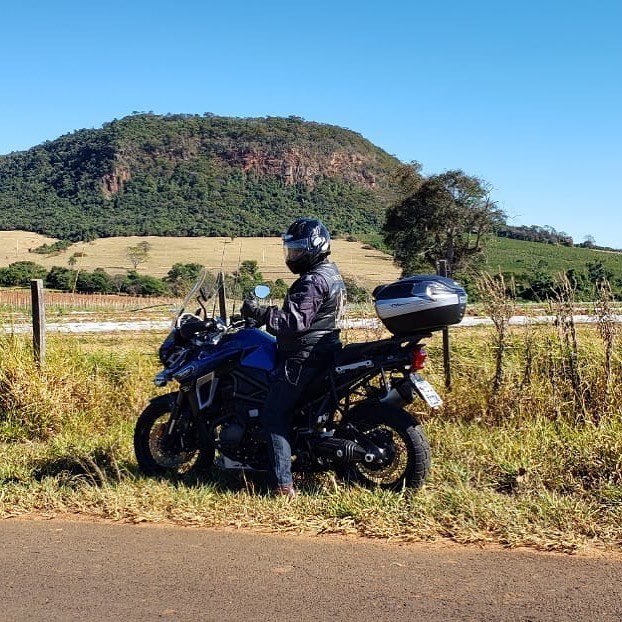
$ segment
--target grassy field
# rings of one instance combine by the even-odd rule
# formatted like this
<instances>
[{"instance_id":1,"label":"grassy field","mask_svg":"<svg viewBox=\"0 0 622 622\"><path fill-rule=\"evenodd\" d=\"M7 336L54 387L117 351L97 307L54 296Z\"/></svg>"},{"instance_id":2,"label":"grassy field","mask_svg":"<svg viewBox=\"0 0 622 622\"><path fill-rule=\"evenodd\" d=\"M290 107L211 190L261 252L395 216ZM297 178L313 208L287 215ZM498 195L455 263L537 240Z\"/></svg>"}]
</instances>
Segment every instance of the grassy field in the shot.
<instances>
[{"instance_id":1,"label":"grassy field","mask_svg":"<svg viewBox=\"0 0 622 622\"><path fill-rule=\"evenodd\" d=\"M33 261L49 268L55 265L67 266L69 258L75 253L83 255L77 258L76 266L87 271L99 267L112 274L126 271L133 267L126 255L127 248L145 240L151 245L148 261L138 267L140 273L163 277L173 264L179 262L196 262L206 266L216 272L222 268L227 272L234 272L241 258L258 260L260 270L268 280L282 278L288 282L292 281L293 277L284 264L280 238L237 238L139 237L102 238L90 243L73 244L69 249L54 256L35 254L28 250L55 240L34 233L5 231L0 233L0 267L16 261ZM332 246L334 259L344 274L355 276L364 286L371 287L398 278L399 273L390 256L371 248L364 248L363 243L335 240Z\"/></svg>"},{"instance_id":2,"label":"grassy field","mask_svg":"<svg viewBox=\"0 0 622 622\"><path fill-rule=\"evenodd\" d=\"M622 541L622 362L614 335L613 356L607 369L606 342L596 326L576 329L575 346L561 327L532 326L513 329L505 336L501 383L495 386L499 340L494 329L452 330L453 391L442 391L441 339L436 335L429 343L430 365L425 375L444 393L445 407L434 414L417 405L413 410L424 422L433 449L433 472L421 492L388 493L345 486L328 476L299 482L303 492L292 504L265 496L259 482L222 478L203 482L191 476L174 481L143 478L137 471L131 448L132 428L137 415L157 390L150 381L158 366L154 354L162 335L50 338L48 365L42 374L33 366L28 339L0 335L0 516L72 514L135 522L161 522L321 534L336 533L405 541L450 538L458 542L497 543L571 552L589 545L619 548ZM378 339L378 332L348 331L346 340Z\"/></svg>"},{"instance_id":3,"label":"grassy field","mask_svg":"<svg viewBox=\"0 0 622 622\"><path fill-rule=\"evenodd\" d=\"M0 230L0 267L16 261L31 260L49 268L55 265L67 266L69 258L75 253L79 254L77 266L88 271L100 267L113 274L128 271L132 266L126 255L126 249L146 239L152 247L148 261L139 267L140 273L164 276L173 264L179 262L198 262L217 272L222 266L226 272L234 272L240 259L253 259L258 261L260 269L267 279L283 278L289 283L293 278L284 265L279 238L243 238L133 237L105 238L89 243L76 243L66 251L53 255L40 255L29 251L36 247L55 240L33 233ZM518 274L531 271L541 260L547 272L554 274L574 268L582 272L588 262L601 261L616 278L622 280L622 253L617 253L536 243L494 237L487 245L485 252L485 269L493 273L500 272ZM358 242L335 240L333 244L333 258L339 265L343 273L357 278L364 286L371 288L399 277L400 272L389 255Z\"/></svg>"},{"instance_id":4,"label":"grassy field","mask_svg":"<svg viewBox=\"0 0 622 622\"><path fill-rule=\"evenodd\" d=\"M581 248L575 248L501 238L493 238L487 245L485 252L485 261L486 269L492 273L500 272L518 274L531 271L540 261L545 262L545 270L552 274L566 271L572 267L582 272L588 262L600 261L613 273L615 278L622 279L622 253L618 253Z\"/></svg>"}]
</instances>

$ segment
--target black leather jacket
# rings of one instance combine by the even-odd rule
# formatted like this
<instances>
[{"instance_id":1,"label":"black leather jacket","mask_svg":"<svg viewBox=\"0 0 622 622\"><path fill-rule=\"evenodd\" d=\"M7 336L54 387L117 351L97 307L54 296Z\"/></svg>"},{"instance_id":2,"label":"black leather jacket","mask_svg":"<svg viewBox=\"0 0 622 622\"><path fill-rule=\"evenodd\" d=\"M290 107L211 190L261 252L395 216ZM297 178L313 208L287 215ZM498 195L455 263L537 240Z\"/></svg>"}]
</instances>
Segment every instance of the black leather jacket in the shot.
<instances>
[{"instance_id":1,"label":"black leather jacket","mask_svg":"<svg viewBox=\"0 0 622 622\"><path fill-rule=\"evenodd\" d=\"M346 289L336 264L324 259L298 278L290 287L282 308L271 306L267 308L265 319L267 331L276 336L279 350L283 354L323 352L340 347L338 321L345 305Z\"/></svg>"}]
</instances>

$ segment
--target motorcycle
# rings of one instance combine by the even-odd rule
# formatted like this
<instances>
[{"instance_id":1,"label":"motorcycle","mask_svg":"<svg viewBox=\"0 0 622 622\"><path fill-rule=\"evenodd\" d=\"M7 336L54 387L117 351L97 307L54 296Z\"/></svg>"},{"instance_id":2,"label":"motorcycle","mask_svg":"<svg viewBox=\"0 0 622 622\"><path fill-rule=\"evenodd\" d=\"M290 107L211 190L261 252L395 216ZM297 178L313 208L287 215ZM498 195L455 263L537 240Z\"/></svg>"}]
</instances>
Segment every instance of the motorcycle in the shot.
<instances>
[{"instance_id":1,"label":"motorcycle","mask_svg":"<svg viewBox=\"0 0 622 622\"><path fill-rule=\"evenodd\" d=\"M164 387L174 380L179 386L177 390L153 399L139 417L135 425L134 448L140 470L147 475L179 474L194 470L226 469L264 471L268 468L266 439L262 427L262 408L277 358L276 339L239 316L233 316L228 320L208 313L207 305L213 294L205 290L207 272L203 272L177 313L171 331L159 349L159 358L164 368L155 378L156 386ZM418 397L435 409L442 403L437 393L420 374L427 357L422 340L431 335L426 331L365 343L352 343L335 352L333 364L322 371L301 397L292 418L291 439L293 472L314 473L332 470L340 479L365 486L396 490L421 487L430 469L430 448L420 422L404 408ZM270 289L259 285L254 292L258 298L267 298Z\"/></svg>"}]
</instances>

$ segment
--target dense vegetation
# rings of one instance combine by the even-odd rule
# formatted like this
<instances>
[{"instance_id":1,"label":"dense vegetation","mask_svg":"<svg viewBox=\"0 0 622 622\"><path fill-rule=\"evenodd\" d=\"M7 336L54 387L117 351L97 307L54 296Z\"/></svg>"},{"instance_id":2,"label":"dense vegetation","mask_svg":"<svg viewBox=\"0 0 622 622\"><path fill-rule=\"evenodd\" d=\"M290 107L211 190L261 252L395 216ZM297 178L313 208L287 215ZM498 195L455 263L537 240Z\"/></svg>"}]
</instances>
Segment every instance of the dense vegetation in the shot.
<instances>
[{"instance_id":1,"label":"dense vegetation","mask_svg":"<svg viewBox=\"0 0 622 622\"><path fill-rule=\"evenodd\" d=\"M136 114L104 125L101 129L80 130L26 151L0 156L0 229L34 231L66 240L85 240L101 237L128 235L225 235L229 236L278 235L293 218L302 214L320 216L334 233L378 231L386 208L395 195L394 173L400 162L352 131L333 126L307 122L295 117L243 119L213 116Z\"/></svg>"},{"instance_id":2,"label":"dense vegetation","mask_svg":"<svg viewBox=\"0 0 622 622\"><path fill-rule=\"evenodd\" d=\"M562 231L558 232L555 228L548 226L539 226L535 225L529 226L511 226L505 225L498 230L498 236L519 240L552 244L561 244L565 246L574 246L574 239L568 234Z\"/></svg>"},{"instance_id":3,"label":"dense vegetation","mask_svg":"<svg viewBox=\"0 0 622 622\"><path fill-rule=\"evenodd\" d=\"M614 294L618 299L622 298L622 253L598 251L590 249L523 241L497 237L493 237L487 242L482 263L477 267L494 274L502 274L514 280L519 297L529 300L544 300L553 293L555 277L562 273L566 275L575 288L578 299L593 299L593 286L606 279L610 282Z\"/></svg>"},{"instance_id":4,"label":"dense vegetation","mask_svg":"<svg viewBox=\"0 0 622 622\"><path fill-rule=\"evenodd\" d=\"M44 279L46 287L59 291L83 293L101 293L105 294L120 293L136 296L183 296L197 279L203 267L196 263L175 263L164 278L140 274L135 270L130 270L125 274L111 275L101 268L91 271L55 266L49 270L33 262L21 261L0 269L0 287L27 287L32 279ZM286 284L280 277L273 282L266 280L258 268L258 263L254 260L243 260L239 269L230 274L225 274L227 294L239 299L249 294L256 284L264 283L271 287L271 298L283 299L288 289ZM216 275L207 272L206 283L209 289L216 284ZM367 290L359 288L354 291L360 295Z\"/></svg>"}]
</instances>

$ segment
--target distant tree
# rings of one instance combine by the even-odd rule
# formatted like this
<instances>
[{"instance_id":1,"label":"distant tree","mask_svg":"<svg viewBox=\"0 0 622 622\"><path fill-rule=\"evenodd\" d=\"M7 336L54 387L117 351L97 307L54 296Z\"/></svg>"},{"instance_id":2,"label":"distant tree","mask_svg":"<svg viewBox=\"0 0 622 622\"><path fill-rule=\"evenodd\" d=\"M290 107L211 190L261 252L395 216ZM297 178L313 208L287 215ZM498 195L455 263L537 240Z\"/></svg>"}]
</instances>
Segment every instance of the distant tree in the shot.
<instances>
[{"instance_id":1,"label":"distant tree","mask_svg":"<svg viewBox=\"0 0 622 622\"><path fill-rule=\"evenodd\" d=\"M286 283L283 279L279 278L274 282L274 284L271 288L271 297L278 299L284 299L287 294L288 288Z\"/></svg>"},{"instance_id":2,"label":"distant tree","mask_svg":"<svg viewBox=\"0 0 622 622\"><path fill-rule=\"evenodd\" d=\"M347 297L348 303L356 303L371 302L372 299L370 291L361 285L359 281L355 277L344 275L343 280L346 287Z\"/></svg>"},{"instance_id":3,"label":"distant tree","mask_svg":"<svg viewBox=\"0 0 622 622\"><path fill-rule=\"evenodd\" d=\"M548 265L544 260L539 260L533 267L531 271L523 279L527 282L521 287L520 296L525 299L535 301L543 301L552 297L555 292L555 280L548 270Z\"/></svg>"},{"instance_id":4,"label":"distant tree","mask_svg":"<svg viewBox=\"0 0 622 622\"><path fill-rule=\"evenodd\" d=\"M132 264L134 270L137 270L139 265L147 262L149 258L149 254L152 246L146 241L142 241L136 245L128 247L125 254Z\"/></svg>"},{"instance_id":5,"label":"distant tree","mask_svg":"<svg viewBox=\"0 0 622 622\"><path fill-rule=\"evenodd\" d=\"M463 268L482 252L486 235L504 222L505 214L490 197L490 186L480 178L469 176L459 170L454 170L426 178L415 192L388 210L384 230L386 243L393 248L395 260L406 275L420 269L426 264L433 267L439 259L447 260L452 271Z\"/></svg>"},{"instance_id":6,"label":"distant tree","mask_svg":"<svg viewBox=\"0 0 622 622\"><path fill-rule=\"evenodd\" d=\"M98 268L91 272L81 272L77 275L75 289L81 293L112 293L115 289L115 285L110 275L106 273L103 269Z\"/></svg>"},{"instance_id":7,"label":"distant tree","mask_svg":"<svg viewBox=\"0 0 622 622\"><path fill-rule=\"evenodd\" d=\"M169 284L174 295L181 296L186 294L190 288L197 280L203 268L202 264L194 263L177 263L172 266L164 280ZM215 277L209 272L206 285L209 290L215 284Z\"/></svg>"},{"instance_id":8,"label":"distant tree","mask_svg":"<svg viewBox=\"0 0 622 622\"><path fill-rule=\"evenodd\" d=\"M123 290L123 286L126 279L126 275L121 273L117 273L112 276L112 282L114 286L117 293L121 293Z\"/></svg>"},{"instance_id":9,"label":"distant tree","mask_svg":"<svg viewBox=\"0 0 622 622\"><path fill-rule=\"evenodd\" d=\"M586 248L594 248L596 244L596 240L593 236L588 234L584 237L584 241L582 245L582 246Z\"/></svg>"},{"instance_id":10,"label":"distant tree","mask_svg":"<svg viewBox=\"0 0 622 622\"><path fill-rule=\"evenodd\" d=\"M600 285L606 281L611 281L613 276L613 272L606 268L604 264L599 260L595 260L586 263L587 275L589 282L595 285Z\"/></svg>"},{"instance_id":11,"label":"distant tree","mask_svg":"<svg viewBox=\"0 0 622 622\"><path fill-rule=\"evenodd\" d=\"M226 280L226 289L229 294L238 298L242 298L249 295L256 285L261 284L265 282L263 275L259 270L258 263L256 260L245 260L241 262L239 269L232 274L227 275Z\"/></svg>"}]
</instances>

